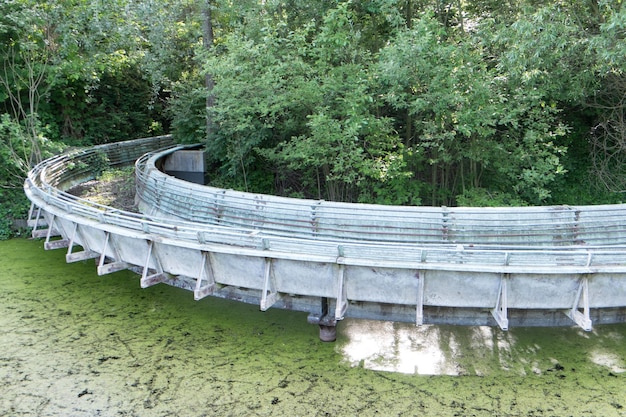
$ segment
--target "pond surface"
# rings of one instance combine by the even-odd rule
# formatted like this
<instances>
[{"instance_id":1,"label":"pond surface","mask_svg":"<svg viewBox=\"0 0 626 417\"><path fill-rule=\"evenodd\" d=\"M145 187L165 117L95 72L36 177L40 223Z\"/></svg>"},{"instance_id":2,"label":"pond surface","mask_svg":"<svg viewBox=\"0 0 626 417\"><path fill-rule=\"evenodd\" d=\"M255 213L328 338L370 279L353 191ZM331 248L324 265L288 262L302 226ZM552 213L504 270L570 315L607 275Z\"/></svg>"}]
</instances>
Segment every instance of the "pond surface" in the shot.
<instances>
[{"instance_id":1,"label":"pond surface","mask_svg":"<svg viewBox=\"0 0 626 417\"><path fill-rule=\"evenodd\" d=\"M626 325L598 326L589 334L575 328L515 328L506 333L491 327L415 326L408 324L351 320L340 323L337 343L320 343L316 326L306 324L306 314L277 310L262 312L255 306L211 298L195 302L191 292L162 285L140 290L138 276L126 271L99 278L93 261L65 264L65 251L43 251L43 242L20 239L0 242L0 416L396 416L626 416Z\"/></svg>"}]
</instances>

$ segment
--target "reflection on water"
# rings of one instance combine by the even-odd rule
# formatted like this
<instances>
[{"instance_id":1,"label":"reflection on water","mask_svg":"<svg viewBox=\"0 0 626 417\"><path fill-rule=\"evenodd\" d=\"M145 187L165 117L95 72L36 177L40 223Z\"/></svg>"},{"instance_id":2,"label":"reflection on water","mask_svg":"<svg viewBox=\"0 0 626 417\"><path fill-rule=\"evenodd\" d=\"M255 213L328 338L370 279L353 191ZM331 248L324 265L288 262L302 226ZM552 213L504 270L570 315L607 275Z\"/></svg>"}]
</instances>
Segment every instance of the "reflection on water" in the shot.
<instances>
[{"instance_id":1,"label":"reflection on water","mask_svg":"<svg viewBox=\"0 0 626 417\"><path fill-rule=\"evenodd\" d=\"M600 350L595 350L591 352L590 358L591 362L608 368L614 373L621 373L626 372L626 369L624 364L624 360L616 354L612 352L608 352Z\"/></svg>"},{"instance_id":2,"label":"reflection on water","mask_svg":"<svg viewBox=\"0 0 626 417\"><path fill-rule=\"evenodd\" d=\"M347 319L340 324L339 331L340 335L337 348L347 362L354 366L372 370L425 375L476 375L481 376L500 371L509 371L521 375L534 374L538 375L559 368L564 359L557 354L553 355L548 352L541 352L542 346L534 342L517 344L516 330L505 332L495 327L481 326L465 327L425 325L418 326L408 323L380 322L376 321ZM588 358L590 362L607 368L614 373L626 373L626 365L618 353L599 347L591 351ZM620 339L623 335L610 332L595 331L590 334L572 327L572 329L559 329L559 333L570 333L570 338L586 339L591 336L599 338ZM542 358L552 365L548 368L540 363ZM545 329L534 329L539 333L550 332Z\"/></svg>"},{"instance_id":3,"label":"reflection on water","mask_svg":"<svg viewBox=\"0 0 626 417\"><path fill-rule=\"evenodd\" d=\"M435 375L459 375L459 364L455 358L458 351L458 345L453 337L447 337L447 345L443 350L441 345L442 339L441 329L434 326L426 325L417 327L411 324L348 319L341 323L340 331L347 341L339 347L346 359L354 366L358 365L368 369L374 370Z\"/></svg>"}]
</instances>

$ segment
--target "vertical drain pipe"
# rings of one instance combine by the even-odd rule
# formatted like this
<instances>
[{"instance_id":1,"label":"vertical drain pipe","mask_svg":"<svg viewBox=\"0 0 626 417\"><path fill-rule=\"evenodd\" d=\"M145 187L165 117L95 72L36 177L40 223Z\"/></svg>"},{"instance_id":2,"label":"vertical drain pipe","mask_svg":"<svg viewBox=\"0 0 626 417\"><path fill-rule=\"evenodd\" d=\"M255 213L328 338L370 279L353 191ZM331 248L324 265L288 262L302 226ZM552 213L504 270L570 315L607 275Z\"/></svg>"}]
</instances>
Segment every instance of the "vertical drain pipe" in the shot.
<instances>
[{"instance_id":1,"label":"vertical drain pipe","mask_svg":"<svg viewBox=\"0 0 626 417\"><path fill-rule=\"evenodd\" d=\"M319 337L321 341L326 342L334 342L336 339L336 321L331 314L329 316L329 303L327 297L321 297L321 303L322 315L319 324Z\"/></svg>"}]
</instances>

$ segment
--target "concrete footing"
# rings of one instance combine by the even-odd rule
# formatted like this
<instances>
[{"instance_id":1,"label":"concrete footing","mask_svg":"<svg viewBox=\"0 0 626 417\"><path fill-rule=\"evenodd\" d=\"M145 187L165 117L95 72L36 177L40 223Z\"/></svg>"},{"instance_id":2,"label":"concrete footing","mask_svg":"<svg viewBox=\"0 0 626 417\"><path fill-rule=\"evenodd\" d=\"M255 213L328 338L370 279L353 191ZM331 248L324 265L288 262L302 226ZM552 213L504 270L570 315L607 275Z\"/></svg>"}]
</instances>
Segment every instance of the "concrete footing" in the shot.
<instances>
[{"instance_id":1,"label":"concrete footing","mask_svg":"<svg viewBox=\"0 0 626 417\"><path fill-rule=\"evenodd\" d=\"M319 337L321 341L326 342L334 342L336 339L336 326L331 326L319 325Z\"/></svg>"}]
</instances>

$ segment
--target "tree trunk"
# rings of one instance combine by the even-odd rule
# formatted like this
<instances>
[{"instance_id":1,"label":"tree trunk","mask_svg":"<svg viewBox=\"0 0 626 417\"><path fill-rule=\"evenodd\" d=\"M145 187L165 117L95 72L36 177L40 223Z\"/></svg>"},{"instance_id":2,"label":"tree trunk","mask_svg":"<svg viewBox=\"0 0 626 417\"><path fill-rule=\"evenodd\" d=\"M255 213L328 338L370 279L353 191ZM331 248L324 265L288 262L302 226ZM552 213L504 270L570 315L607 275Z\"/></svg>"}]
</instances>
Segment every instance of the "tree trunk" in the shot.
<instances>
[{"instance_id":1,"label":"tree trunk","mask_svg":"<svg viewBox=\"0 0 626 417\"><path fill-rule=\"evenodd\" d=\"M409 29L413 28L412 27L412 14L413 16L412 0L407 0L405 6L405 15L406 27Z\"/></svg>"},{"instance_id":2,"label":"tree trunk","mask_svg":"<svg viewBox=\"0 0 626 417\"><path fill-rule=\"evenodd\" d=\"M214 81L212 75L209 71L205 76L205 86L208 92L206 100L206 139L210 141L214 128L211 113L211 109L214 105L215 102L213 93ZM205 0L203 13L204 17L203 26L203 45L207 52L211 52L213 47L214 39L211 11L212 6L211 4L211 0Z\"/></svg>"},{"instance_id":3,"label":"tree trunk","mask_svg":"<svg viewBox=\"0 0 626 417\"><path fill-rule=\"evenodd\" d=\"M457 0L457 5L459 16L459 24L461 32L462 33L464 33L465 32L464 23L463 11L462 4L461 0Z\"/></svg>"}]
</instances>

